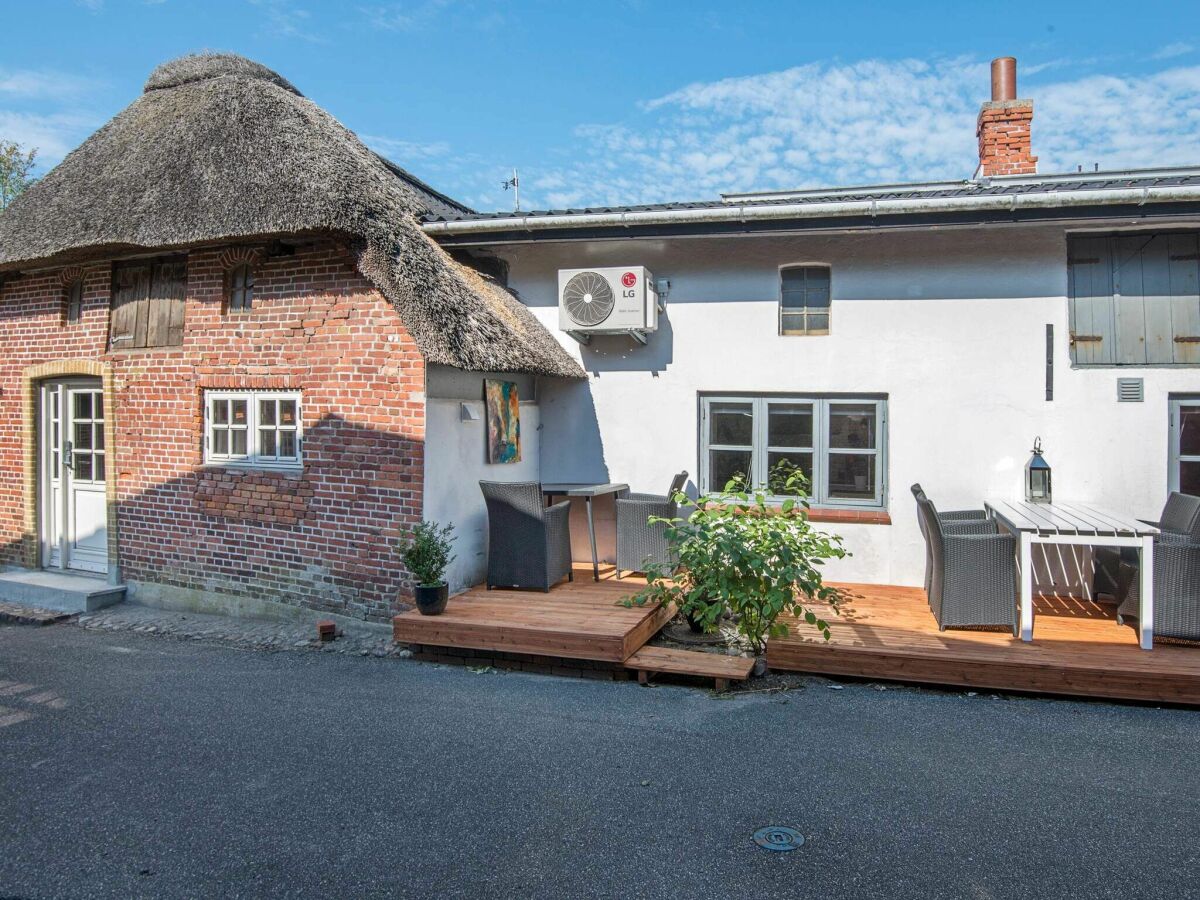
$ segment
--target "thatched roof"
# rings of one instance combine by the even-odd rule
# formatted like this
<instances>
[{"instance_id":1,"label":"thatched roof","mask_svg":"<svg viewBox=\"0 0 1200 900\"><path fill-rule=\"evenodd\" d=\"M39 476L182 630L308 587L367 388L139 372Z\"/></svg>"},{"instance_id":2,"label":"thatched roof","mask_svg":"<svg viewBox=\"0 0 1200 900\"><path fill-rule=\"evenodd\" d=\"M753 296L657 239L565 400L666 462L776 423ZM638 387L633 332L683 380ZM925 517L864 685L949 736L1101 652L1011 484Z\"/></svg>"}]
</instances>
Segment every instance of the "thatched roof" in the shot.
<instances>
[{"instance_id":1,"label":"thatched roof","mask_svg":"<svg viewBox=\"0 0 1200 900\"><path fill-rule=\"evenodd\" d=\"M427 214L466 209L372 152L353 134L274 71L233 54L201 54L179 58L157 68L146 83L143 95L89 138L0 215L0 272L55 265L130 251L316 233L345 235L358 248L360 269L391 300L428 361L466 369L583 377L583 371L511 292L452 259L420 229L419 219Z\"/></svg>"}]
</instances>

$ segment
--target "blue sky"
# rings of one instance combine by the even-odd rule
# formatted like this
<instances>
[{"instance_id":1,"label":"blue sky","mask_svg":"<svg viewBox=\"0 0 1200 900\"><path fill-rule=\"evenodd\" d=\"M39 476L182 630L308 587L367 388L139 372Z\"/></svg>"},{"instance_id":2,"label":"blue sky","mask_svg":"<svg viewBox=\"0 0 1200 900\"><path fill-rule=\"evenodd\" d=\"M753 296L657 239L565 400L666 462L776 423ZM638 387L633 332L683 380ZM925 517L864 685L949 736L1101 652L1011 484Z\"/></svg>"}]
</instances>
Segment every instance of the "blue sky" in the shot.
<instances>
[{"instance_id":1,"label":"blue sky","mask_svg":"<svg viewBox=\"0 0 1200 900\"><path fill-rule=\"evenodd\" d=\"M446 192L480 209L509 209L513 200L499 185L518 166L525 208L711 198L724 191L969 177L975 165L974 118L988 91L987 63L996 55L1018 56L1021 94L1035 100L1034 147L1043 171L1200 163L1200 42L1192 3L905 3L653 2L383 0L45 0L6 5L0 43L0 137L40 147L44 164L52 164L137 96L151 68L165 59L202 48L240 52L274 68L378 150Z\"/></svg>"}]
</instances>

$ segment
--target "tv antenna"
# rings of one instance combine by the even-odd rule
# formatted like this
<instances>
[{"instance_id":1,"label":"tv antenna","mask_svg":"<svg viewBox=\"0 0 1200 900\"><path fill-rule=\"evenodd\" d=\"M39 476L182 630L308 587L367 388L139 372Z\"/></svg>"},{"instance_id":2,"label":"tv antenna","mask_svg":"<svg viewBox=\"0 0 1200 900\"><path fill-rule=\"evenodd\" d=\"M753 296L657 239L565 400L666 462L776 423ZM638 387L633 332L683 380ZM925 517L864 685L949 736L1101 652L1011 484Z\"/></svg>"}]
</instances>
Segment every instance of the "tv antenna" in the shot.
<instances>
[{"instance_id":1,"label":"tv antenna","mask_svg":"<svg viewBox=\"0 0 1200 900\"><path fill-rule=\"evenodd\" d=\"M519 177L518 170L514 168L512 178L507 180L502 183L502 188L507 191L511 188L514 193L514 212L520 211L519 186Z\"/></svg>"}]
</instances>

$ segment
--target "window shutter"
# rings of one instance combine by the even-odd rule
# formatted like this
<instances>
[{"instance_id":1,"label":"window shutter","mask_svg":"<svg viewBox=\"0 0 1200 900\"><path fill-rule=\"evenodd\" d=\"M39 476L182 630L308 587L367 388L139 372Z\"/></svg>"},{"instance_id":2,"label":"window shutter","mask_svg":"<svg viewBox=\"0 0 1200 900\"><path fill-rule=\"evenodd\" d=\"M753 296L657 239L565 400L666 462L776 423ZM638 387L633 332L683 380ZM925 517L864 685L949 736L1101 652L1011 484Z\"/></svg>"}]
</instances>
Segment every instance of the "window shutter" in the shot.
<instances>
[{"instance_id":1,"label":"window shutter","mask_svg":"<svg viewBox=\"0 0 1200 900\"><path fill-rule=\"evenodd\" d=\"M1200 257L1200 235L1193 233L1169 235L1168 256L1172 336L1172 361L1177 364L1200 364Z\"/></svg>"},{"instance_id":2,"label":"window shutter","mask_svg":"<svg viewBox=\"0 0 1200 900\"><path fill-rule=\"evenodd\" d=\"M183 327L186 286L186 263L182 261L157 262L154 266L149 301L146 346L180 346L183 341Z\"/></svg>"},{"instance_id":3,"label":"window shutter","mask_svg":"<svg viewBox=\"0 0 1200 900\"><path fill-rule=\"evenodd\" d=\"M1108 237L1079 237L1070 239L1068 265L1072 362L1079 365L1101 365L1113 363L1114 343L1114 308L1110 243Z\"/></svg>"},{"instance_id":4,"label":"window shutter","mask_svg":"<svg viewBox=\"0 0 1200 900\"><path fill-rule=\"evenodd\" d=\"M114 267L110 320L110 348L115 349L125 349L145 346L147 303L150 291L150 267L144 264L136 265L121 265Z\"/></svg>"}]
</instances>

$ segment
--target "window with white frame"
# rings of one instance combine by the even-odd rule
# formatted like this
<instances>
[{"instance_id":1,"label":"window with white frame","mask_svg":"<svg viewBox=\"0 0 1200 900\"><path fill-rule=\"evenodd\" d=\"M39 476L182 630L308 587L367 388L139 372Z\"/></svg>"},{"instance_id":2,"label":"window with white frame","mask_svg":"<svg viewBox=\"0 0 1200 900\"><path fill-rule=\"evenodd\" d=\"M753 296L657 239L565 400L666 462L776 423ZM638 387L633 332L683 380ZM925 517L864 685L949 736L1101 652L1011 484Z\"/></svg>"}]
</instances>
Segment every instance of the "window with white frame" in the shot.
<instances>
[{"instance_id":1,"label":"window with white frame","mask_svg":"<svg viewBox=\"0 0 1200 900\"><path fill-rule=\"evenodd\" d=\"M301 464L302 425L300 392L247 392L207 391L205 395L205 462L262 467L294 467Z\"/></svg>"},{"instance_id":2,"label":"window with white frame","mask_svg":"<svg viewBox=\"0 0 1200 900\"><path fill-rule=\"evenodd\" d=\"M769 496L783 498L789 494L788 480L797 470L805 477L813 505L836 507L881 507L885 504L886 448L886 400L880 397L772 396L707 396L701 398L701 490L721 492L732 483L735 488L765 491Z\"/></svg>"},{"instance_id":3,"label":"window with white frame","mask_svg":"<svg viewBox=\"0 0 1200 900\"><path fill-rule=\"evenodd\" d=\"M831 303L831 267L818 265L787 266L780 271L779 335L825 335L830 333Z\"/></svg>"},{"instance_id":4,"label":"window with white frame","mask_svg":"<svg viewBox=\"0 0 1200 900\"><path fill-rule=\"evenodd\" d=\"M1171 446L1169 486L1171 490L1200 496L1200 396L1194 397L1172 397L1170 403Z\"/></svg>"}]
</instances>

